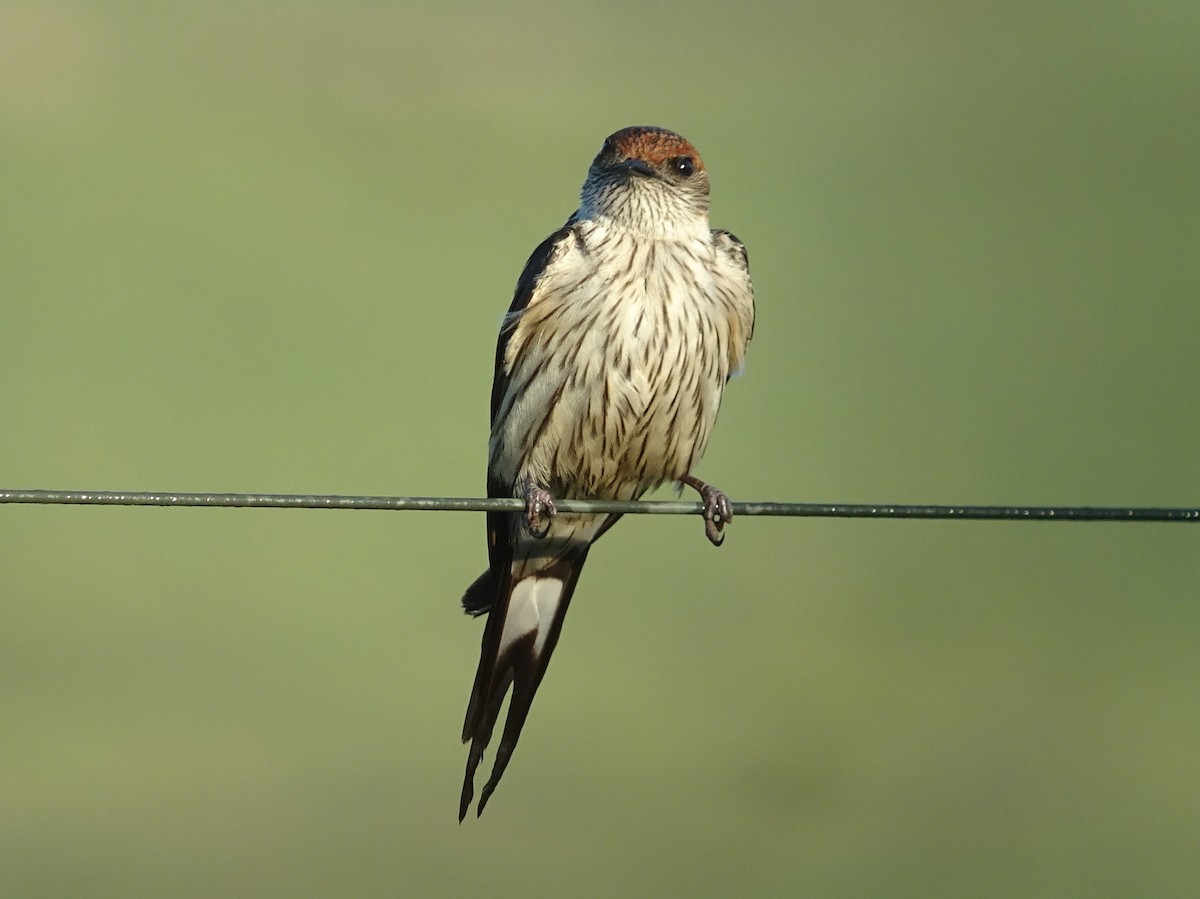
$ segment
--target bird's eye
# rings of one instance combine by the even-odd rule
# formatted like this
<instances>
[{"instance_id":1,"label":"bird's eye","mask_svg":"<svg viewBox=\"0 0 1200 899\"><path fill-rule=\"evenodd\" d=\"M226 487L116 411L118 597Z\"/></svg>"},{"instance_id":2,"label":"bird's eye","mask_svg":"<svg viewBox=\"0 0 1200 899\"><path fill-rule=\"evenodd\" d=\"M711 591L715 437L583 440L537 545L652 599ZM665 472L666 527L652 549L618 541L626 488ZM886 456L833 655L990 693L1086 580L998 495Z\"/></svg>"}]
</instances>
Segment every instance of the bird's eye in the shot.
<instances>
[{"instance_id":1,"label":"bird's eye","mask_svg":"<svg viewBox=\"0 0 1200 899\"><path fill-rule=\"evenodd\" d=\"M689 177L694 173L695 167L693 158L689 156L682 156L673 159L671 165L675 172L684 177Z\"/></svg>"}]
</instances>

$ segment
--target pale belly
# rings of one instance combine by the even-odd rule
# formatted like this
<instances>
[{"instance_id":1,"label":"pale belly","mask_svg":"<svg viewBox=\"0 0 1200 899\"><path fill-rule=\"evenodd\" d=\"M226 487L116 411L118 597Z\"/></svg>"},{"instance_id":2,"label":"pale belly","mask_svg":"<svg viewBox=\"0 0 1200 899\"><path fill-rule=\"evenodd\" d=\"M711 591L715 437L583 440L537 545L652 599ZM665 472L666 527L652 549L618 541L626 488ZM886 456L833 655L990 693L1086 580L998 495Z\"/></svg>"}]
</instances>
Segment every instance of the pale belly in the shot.
<instances>
[{"instance_id":1,"label":"pale belly","mask_svg":"<svg viewBox=\"0 0 1200 899\"><path fill-rule=\"evenodd\" d=\"M733 352L731 345L749 330L739 317L740 297L730 291L741 283L719 268L708 231L690 241L639 241L630 237L604 238L594 229L581 239L590 241L587 252L574 245L544 273L535 297L517 319L504 356L509 386L492 434L489 462L492 475L518 493L531 482L562 498L634 498L657 485L689 474L703 454L716 418L732 358L741 358L742 344Z\"/></svg>"},{"instance_id":2,"label":"pale belly","mask_svg":"<svg viewBox=\"0 0 1200 899\"><path fill-rule=\"evenodd\" d=\"M686 316L679 309L667 309L651 327L643 315L638 328L638 307L627 303L628 308L605 322L612 327L595 327L579 341L577 353L565 354L560 366L547 367L546 383L537 385L552 408L548 417L531 402L524 411L527 421L514 423L513 435L526 434L527 450L516 474L543 485L559 497L635 498L656 485L682 477L693 468L704 451L716 417L727 373L716 357L719 344L714 321L699 321L694 309Z\"/></svg>"}]
</instances>

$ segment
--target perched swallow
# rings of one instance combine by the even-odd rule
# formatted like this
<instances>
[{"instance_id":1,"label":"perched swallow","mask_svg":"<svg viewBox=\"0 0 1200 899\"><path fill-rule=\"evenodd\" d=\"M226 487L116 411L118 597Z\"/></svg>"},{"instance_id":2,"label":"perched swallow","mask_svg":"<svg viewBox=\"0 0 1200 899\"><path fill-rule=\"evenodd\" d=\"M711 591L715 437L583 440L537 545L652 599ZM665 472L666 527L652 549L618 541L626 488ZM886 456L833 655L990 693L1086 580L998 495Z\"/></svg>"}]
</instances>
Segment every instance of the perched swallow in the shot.
<instances>
[{"instance_id":1,"label":"perched swallow","mask_svg":"<svg viewBox=\"0 0 1200 899\"><path fill-rule=\"evenodd\" d=\"M480 814L506 768L561 631L563 620L591 545L619 519L619 514L556 514L554 499L636 499L660 484L677 481L701 492L707 537L718 546L733 512L725 494L692 476L711 434L727 380L740 370L753 331L754 300L745 247L730 233L708 227L709 176L696 149L680 135L658 127L629 127L609 136L588 170L578 210L533 252L523 271L499 334L492 392L487 484L488 496L523 498L525 513L487 513L488 569L467 590L461 603L468 614L488 616L462 737L470 746L459 811L461 822L474 796L474 778L510 687L513 691L490 778L481 792Z\"/></svg>"}]
</instances>

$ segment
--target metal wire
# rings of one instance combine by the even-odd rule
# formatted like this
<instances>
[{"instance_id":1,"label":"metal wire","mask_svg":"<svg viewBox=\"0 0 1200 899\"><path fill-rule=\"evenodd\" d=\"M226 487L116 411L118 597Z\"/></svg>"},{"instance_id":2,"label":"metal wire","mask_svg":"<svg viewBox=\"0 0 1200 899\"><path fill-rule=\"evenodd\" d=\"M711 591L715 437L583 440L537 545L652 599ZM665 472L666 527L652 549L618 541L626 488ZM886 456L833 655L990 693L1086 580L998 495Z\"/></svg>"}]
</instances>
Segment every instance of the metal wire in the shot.
<instances>
[{"instance_id":1,"label":"metal wire","mask_svg":"<svg viewBox=\"0 0 1200 899\"><path fill-rule=\"evenodd\" d=\"M0 504L39 504L269 508L448 511L522 511L524 501L514 498L476 498L237 493L81 491L49 490L0 490ZM776 502L734 502L734 516L828 517L847 518L1084 521L1200 522L1200 508L1094 507L792 503ZM576 500L554 500L557 510L564 513L701 514L703 508L700 502Z\"/></svg>"}]
</instances>

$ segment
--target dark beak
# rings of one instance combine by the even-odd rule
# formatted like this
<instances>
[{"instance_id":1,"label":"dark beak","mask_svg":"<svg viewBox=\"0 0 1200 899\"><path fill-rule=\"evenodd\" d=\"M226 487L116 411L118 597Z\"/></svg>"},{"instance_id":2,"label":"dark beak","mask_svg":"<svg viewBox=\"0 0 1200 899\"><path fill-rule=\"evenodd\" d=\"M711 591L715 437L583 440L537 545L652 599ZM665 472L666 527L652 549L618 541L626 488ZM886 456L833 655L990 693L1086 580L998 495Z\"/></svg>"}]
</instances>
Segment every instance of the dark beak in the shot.
<instances>
[{"instance_id":1,"label":"dark beak","mask_svg":"<svg viewBox=\"0 0 1200 899\"><path fill-rule=\"evenodd\" d=\"M649 164L642 160L638 159L630 159L614 164L614 168L628 172L634 175L638 175L648 177L654 177L658 174Z\"/></svg>"}]
</instances>

